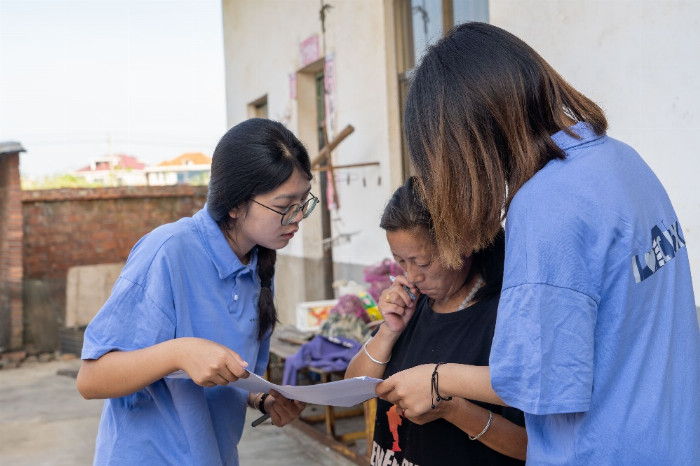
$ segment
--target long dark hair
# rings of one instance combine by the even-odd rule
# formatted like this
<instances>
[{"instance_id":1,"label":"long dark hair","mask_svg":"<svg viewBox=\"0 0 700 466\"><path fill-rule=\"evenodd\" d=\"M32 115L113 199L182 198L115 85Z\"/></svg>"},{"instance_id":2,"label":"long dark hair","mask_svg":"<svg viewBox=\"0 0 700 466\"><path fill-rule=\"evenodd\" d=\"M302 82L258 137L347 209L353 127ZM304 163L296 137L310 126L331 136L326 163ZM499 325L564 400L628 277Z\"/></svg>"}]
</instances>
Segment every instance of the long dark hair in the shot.
<instances>
[{"instance_id":1,"label":"long dark hair","mask_svg":"<svg viewBox=\"0 0 700 466\"><path fill-rule=\"evenodd\" d=\"M432 218L424 202L416 177L409 177L404 184L395 191L385 208L380 221L380 227L387 231L408 231L418 229L435 244L435 235ZM502 227L492 241L483 249L473 252L472 257L471 273L479 272L485 281L485 285L475 294L475 299L478 299L500 293L502 285L505 255L505 235Z\"/></svg>"},{"instance_id":2,"label":"long dark hair","mask_svg":"<svg viewBox=\"0 0 700 466\"><path fill-rule=\"evenodd\" d=\"M464 251L479 250L491 244L501 228L503 218L519 188L550 160L565 156L550 136L562 129L576 138L568 128L570 120L589 123L598 135L607 130L607 121L601 108L571 86L538 54L520 39L504 30L488 24L473 22L459 25L428 50L414 74L407 98L404 125L411 159L419 178L426 202L434 220L437 243L447 265L457 267Z\"/></svg>"},{"instance_id":3,"label":"long dark hair","mask_svg":"<svg viewBox=\"0 0 700 466\"><path fill-rule=\"evenodd\" d=\"M253 197L272 191L285 182L296 167L311 180L310 160L306 149L293 133L278 122L257 118L247 120L233 127L222 137L214 151L207 200L207 210L228 237L236 229L236 220L228 216L231 209L244 205L247 209ZM258 329L258 338L262 339L268 331L273 331L277 321L277 313L273 300L271 288L276 259L276 251L257 245L257 272L261 287L258 303L259 322Z\"/></svg>"}]
</instances>

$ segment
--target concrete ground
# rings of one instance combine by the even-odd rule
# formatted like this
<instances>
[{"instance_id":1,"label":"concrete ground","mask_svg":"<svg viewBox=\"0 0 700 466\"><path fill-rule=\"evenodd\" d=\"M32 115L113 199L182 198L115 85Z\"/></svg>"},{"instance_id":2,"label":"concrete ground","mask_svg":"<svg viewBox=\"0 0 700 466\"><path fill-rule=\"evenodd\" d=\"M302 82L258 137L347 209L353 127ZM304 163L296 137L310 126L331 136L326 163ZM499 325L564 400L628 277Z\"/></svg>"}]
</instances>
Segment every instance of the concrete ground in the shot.
<instances>
[{"instance_id":1,"label":"concrete ground","mask_svg":"<svg viewBox=\"0 0 700 466\"><path fill-rule=\"evenodd\" d=\"M79 360L26 363L18 368L0 370L0 465L5 466L28 466L32 465L69 466L91 465L94 452L94 443L103 401L99 400L84 400L75 389L75 379L69 375L59 375L76 370L80 364ZM290 425L280 429L267 423L252 429L249 424L260 414L249 409L243 437L239 446L240 465L245 465L333 466L347 466L355 464Z\"/></svg>"}]
</instances>

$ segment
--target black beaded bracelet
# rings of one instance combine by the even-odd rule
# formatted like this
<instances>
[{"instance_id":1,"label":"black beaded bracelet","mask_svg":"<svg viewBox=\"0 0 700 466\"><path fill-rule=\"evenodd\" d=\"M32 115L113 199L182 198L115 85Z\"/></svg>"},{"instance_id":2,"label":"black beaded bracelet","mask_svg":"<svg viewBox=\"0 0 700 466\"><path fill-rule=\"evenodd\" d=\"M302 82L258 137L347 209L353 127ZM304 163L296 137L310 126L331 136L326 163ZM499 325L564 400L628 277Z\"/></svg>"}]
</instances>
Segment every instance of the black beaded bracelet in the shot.
<instances>
[{"instance_id":1,"label":"black beaded bracelet","mask_svg":"<svg viewBox=\"0 0 700 466\"><path fill-rule=\"evenodd\" d=\"M263 414L268 414L264 407L264 404L265 400L269 395L269 393L263 393L258 403L257 407L259 411Z\"/></svg>"},{"instance_id":2,"label":"black beaded bracelet","mask_svg":"<svg viewBox=\"0 0 700 466\"><path fill-rule=\"evenodd\" d=\"M453 397L445 397L441 396L439 392L438 381L438 367L443 364L446 364L443 362L438 362L435 367L431 377L431 408L434 409L436 408L436 404L442 401L451 401Z\"/></svg>"}]
</instances>

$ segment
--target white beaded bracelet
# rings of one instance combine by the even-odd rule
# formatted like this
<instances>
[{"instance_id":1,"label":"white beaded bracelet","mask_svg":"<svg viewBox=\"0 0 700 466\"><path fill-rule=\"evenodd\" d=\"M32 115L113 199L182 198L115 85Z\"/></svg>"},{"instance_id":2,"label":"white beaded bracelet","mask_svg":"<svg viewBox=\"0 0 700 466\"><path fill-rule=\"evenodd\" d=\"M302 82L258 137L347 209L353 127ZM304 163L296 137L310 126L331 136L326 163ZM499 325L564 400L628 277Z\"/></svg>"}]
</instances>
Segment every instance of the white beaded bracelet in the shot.
<instances>
[{"instance_id":1,"label":"white beaded bracelet","mask_svg":"<svg viewBox=\"0 0 700 466\"><path fill-rule=\"evenodd\" d=\"M477 435L473 437L472 436L468 436L470 440L474 441L475 440L479 439L481 436L485 434L490 427L493 418L493 414L489 409L489 418L487 423L483 430Z\"/></svg>"},{"instance_id":2,"label":"white beaded bracelet","mask_svg":"<svg viewBox=\"0 0 700 466\"><path fill-rule=\"evenodd\" d=\"M390 361L391 357L391 355L388 357L390 358L383 362L376 359L372 357L369 353L367 349L367 344L373 339L369 338L371 339L367 340L363 346L363 349L367 357L373 362L380 365L385 365Z\"/></svg>"}]
</instances>

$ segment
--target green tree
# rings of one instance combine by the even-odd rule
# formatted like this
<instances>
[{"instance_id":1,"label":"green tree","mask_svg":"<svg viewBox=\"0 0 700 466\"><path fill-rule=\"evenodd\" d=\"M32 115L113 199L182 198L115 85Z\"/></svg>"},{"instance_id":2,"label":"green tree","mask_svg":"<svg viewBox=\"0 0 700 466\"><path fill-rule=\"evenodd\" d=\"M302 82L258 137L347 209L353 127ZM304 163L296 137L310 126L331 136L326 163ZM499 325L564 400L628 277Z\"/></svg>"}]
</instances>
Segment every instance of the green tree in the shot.
<instances>
[{"instance_id":1,"label":"green tree","mask_svg":"<svg viewBox=\"0 0 700 466\"><path fill-rule=\"evenodd\" d=\"M60 188L83 188L102 187L103 185L99 183L89 183L82 177L69 174L60 174L58 175L46 176L40 179L33 179L25 177L21 177L21 186L23 190L59 189Z\"/></svg>"}]
</instances>

